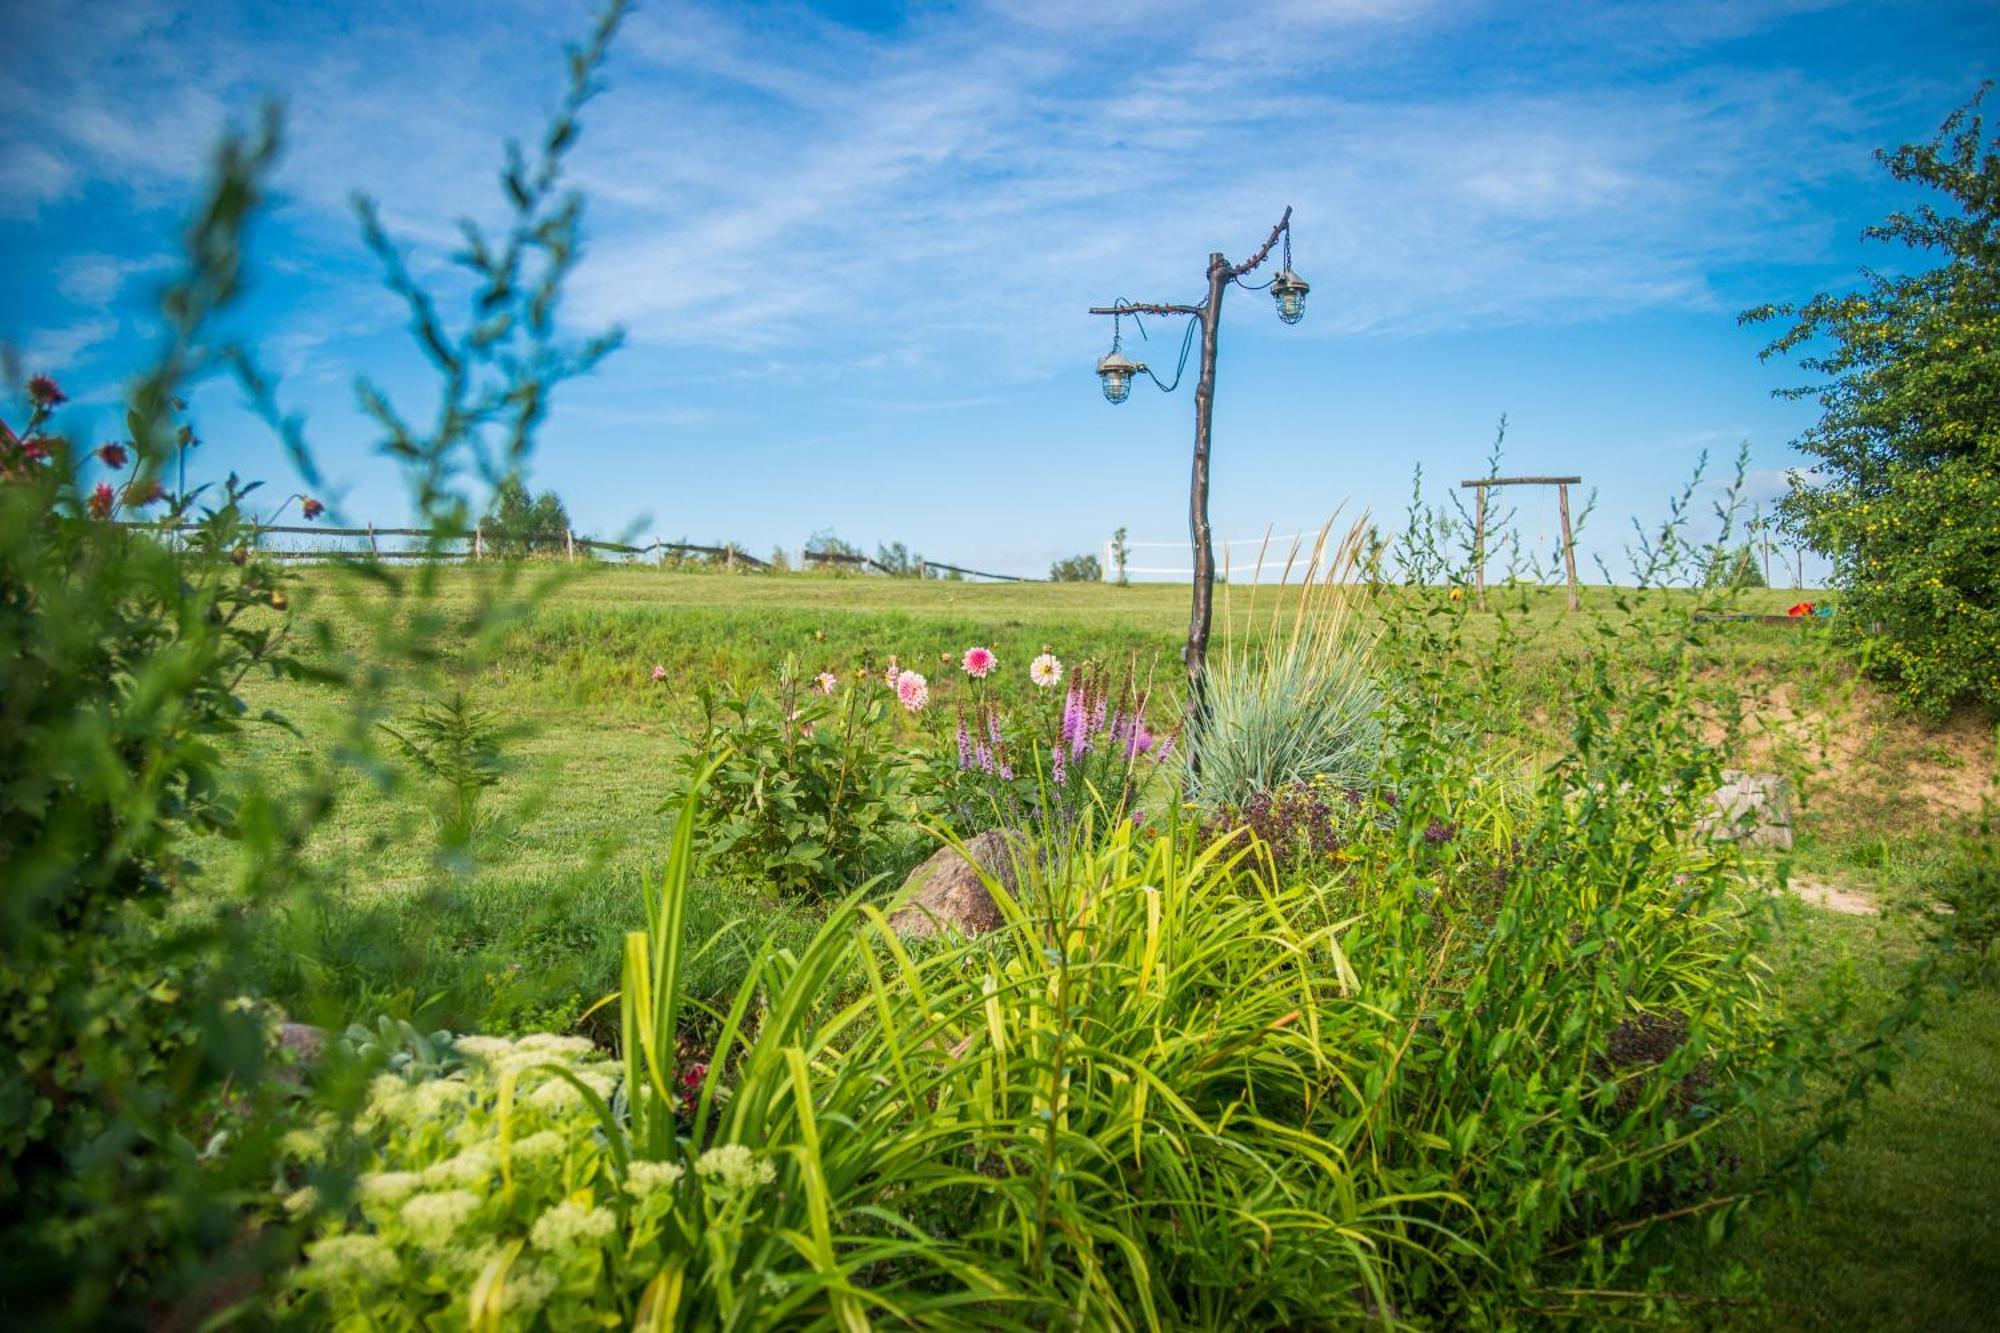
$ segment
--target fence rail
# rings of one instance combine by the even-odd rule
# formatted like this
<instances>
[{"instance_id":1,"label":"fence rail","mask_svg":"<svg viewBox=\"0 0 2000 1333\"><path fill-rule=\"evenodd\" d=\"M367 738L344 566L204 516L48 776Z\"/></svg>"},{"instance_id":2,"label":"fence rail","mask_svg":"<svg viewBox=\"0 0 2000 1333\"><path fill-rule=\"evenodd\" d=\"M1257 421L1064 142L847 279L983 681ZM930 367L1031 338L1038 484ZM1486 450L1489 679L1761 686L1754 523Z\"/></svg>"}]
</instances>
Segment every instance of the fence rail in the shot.
<instances>
[{"instance_id":1,"label":"fence rail","mask_svg":"<svg viewBox=\"0 0 2000 1333\"><path fill-rule=\"evenodd\" d=\"M261 547L262 554L281 560L328 560L364 556L391 560L452 559L482 560L496 554L489 549L489 536L483 525L470 529L450 530L366 526L344 527L313 525L255 524L252 529L259 538L271 534L367 540L366 550L330 546ZM664 559L667 555L698 555L730 565L740 564L752 570L771 571L773 564L734 547L657 540L638 545L581 537L572 531L564 533L562 551L567 559L600 553ZM807 550L802 556L806 568L844 567L873 570L890 576L904 573L863 554ZM1004 582L1035 582L1040 580L976 570L936 561L919 560L918 568ZM382 547L383 538L469 542L463 551L443 551L428 547ZM200 524L165 525L135 520L119 520L119 526L178 534L201 531Z\"/></svg>"}]
</instances>

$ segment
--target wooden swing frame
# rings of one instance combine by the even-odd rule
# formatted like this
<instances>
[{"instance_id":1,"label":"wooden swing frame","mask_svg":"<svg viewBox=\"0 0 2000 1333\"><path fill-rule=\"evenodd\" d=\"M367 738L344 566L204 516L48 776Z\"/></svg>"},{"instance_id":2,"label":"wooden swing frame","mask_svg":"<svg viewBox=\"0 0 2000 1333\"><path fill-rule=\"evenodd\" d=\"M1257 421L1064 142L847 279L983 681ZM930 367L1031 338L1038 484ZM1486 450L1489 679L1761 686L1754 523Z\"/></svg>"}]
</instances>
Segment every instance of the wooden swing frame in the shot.
<instances>
[{"instance_id":1,"label":"wooden swing frame","mask_svg":"<svg viewBox=\"0 0 2000 1333\"><path fill-rule=\"evenodd\" d=\"M1569 486L1581 483L1581 476L1530 476L1526 477L1497 477L1461 481L1461 487L1477 489L1474 553L1473 561L1477 609L1486 610L1484 567L1487 491L1489 487L1521 485L1555 486L1558 494L1562 547L1566 573L1568 611L1573 612L1580 610L1579 587L1576 570L1569 504Z\"/></svg>"}]
</instances>

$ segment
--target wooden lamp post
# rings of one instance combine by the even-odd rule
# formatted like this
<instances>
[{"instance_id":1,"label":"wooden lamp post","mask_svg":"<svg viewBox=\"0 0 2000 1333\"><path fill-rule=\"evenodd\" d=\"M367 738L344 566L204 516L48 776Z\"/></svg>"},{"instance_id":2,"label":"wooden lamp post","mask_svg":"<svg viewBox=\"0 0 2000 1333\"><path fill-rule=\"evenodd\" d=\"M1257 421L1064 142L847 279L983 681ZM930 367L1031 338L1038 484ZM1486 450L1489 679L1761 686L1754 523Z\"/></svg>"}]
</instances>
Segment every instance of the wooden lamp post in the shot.
<instances>
[{"instance_id":1,"label":"wooden lamp post","mask_svg":"<svg viewBox=\"0 0 2000 1333\"><path fill-rule=\"evenodd\" d=\"M1188 714L1191 720L1202 712L1205 699L1205 661L1211 621L1214 563L1208 508L1210 446L1220 314L1224 291L1232 282L1251 290L1270 290L1282 322L1295 325L1303 316L1303 301L1310 288L1291 269L1289 221L1292 209L1288 206L1262 246L1244 262L1232 265L1220 251L1209 255L1206 269L1207 295L1198 305L1118 303L1089 309L1091 314L1114 316L1113 348L1096 366L1106 399L1114 404L1124 402L1137 375L1145 374L1166 392L1178 387L1193 336L1199 330L1201 346L1189 512L1194 562L1191 619L1183 656L1189 679ZM1161 382L1144 363L1130 361L1121 351L1122 317L1147 315L1192 317L1172 384ZM1266 284L1254 287L1241 279L1262 265L1282 238L1284 242L1282 270ZM1198 758L1190 751L1190 763Z\"/></svg>"}]
</instances>

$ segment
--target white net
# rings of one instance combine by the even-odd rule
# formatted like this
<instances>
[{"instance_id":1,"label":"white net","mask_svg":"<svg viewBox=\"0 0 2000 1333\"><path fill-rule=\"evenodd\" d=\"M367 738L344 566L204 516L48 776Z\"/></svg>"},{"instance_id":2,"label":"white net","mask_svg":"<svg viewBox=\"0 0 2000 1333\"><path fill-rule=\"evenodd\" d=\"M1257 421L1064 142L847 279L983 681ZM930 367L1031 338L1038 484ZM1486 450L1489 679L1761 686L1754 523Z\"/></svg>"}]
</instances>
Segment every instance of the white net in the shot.
<instances>
[{"instance_id":1,"label":"white net","mask_svg":"<svg viewBox=\"0 0 2000 1333\"><path fill-rule=\"evenodd\" d=\"M1295 578L1302 575L1318 532L1302 532L1213 542L1217 576L1235 582L1275 582L1284 576L1289 561ZM1123 574L1132 581L1191 581L1194 575L1192 541L1184 539L1177 541L1127 541ZM1120 576L1114 541L1104 543L1102 562L1103 578L1110 582Z\"/></svg>"}]
</instances>

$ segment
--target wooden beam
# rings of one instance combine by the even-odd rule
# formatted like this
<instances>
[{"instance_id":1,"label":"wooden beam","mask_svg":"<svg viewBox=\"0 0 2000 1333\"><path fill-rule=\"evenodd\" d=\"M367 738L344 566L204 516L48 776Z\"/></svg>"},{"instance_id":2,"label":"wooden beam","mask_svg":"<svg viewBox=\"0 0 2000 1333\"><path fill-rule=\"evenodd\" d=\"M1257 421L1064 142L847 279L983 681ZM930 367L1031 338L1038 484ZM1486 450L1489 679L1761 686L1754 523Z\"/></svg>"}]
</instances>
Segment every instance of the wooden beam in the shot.
<instances>
[{"instance_id":1,"label":"wooden beam","mask_svg":"<svg viewBox=\"0 0 2000 1333\"><path fill-rule=\"evenodd\" d=\"M1474 553L1476 605L1482 611L1486 609L1484 570L1484 545L1487 493L1484 487L1477 489L1477 503Z\"/></svg>"},{"instance_id":2,"label":"wooden beam","mask_svg":"<svg viewBox=\"0 0 2000 1333\"><path fill-rule=\"evenodd\" d=\"M1567 483L1558 484L1558 493L1561 534L1568 589L1568 610L1576 613L1580 608L1579 590L1574 555L1571 521Z\"/></svg>"},{"instance_id":3,"label":"wooden beam","mask_svg":"<svg viewBox=\"0 0 2000 1333\"><path fill-rule=\"evenodd\" d=\"M1525 485L1557 485L1580 484L1581 476L1528 476L1524 477L1490 478L1461 481L1461 488L1484 488L1490 486Z\"/></svg>"}]
</instances>

